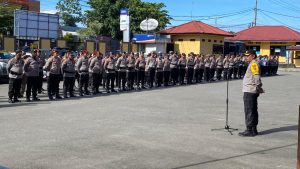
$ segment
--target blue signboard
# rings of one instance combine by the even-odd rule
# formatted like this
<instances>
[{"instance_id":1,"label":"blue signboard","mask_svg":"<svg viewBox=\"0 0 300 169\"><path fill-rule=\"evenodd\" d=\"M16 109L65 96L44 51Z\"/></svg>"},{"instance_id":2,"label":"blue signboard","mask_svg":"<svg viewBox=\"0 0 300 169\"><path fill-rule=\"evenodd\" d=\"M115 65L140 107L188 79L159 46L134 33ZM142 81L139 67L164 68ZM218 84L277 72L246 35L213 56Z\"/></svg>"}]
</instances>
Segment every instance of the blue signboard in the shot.
<instances>
[{"instance_id":1,"label":"blue signboard","mask_svg":"<svg viewBox=\"0 0 300 169\"><path fill-rule=\"evenodd\" d=\"M120 11L120 15L129 15L129 11L128 8L121 8Z\"/></svg>"},{"instance_id":2,"label":"blue signboard","mask_svg":"<svg viewBox=\"0 0 300 169\"><path fill-rule=\"evenodd\" d=\"M155 35L145 34L134 34L133 37L133 39L131 39L137 43L155 43Z\"/></svg>"}]
</instances>

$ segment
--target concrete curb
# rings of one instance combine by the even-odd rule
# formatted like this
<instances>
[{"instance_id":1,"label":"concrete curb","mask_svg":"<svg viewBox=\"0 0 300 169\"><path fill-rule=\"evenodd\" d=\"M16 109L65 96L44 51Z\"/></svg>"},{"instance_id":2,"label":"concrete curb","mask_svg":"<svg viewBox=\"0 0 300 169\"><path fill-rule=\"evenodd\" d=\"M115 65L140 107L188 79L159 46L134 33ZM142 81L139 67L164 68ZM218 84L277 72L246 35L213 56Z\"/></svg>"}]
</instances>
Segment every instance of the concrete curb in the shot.
<instances>
[{"instance_id":1,"label":"concrete curb","mask_svg":"<svg viewBox=\"0 0 300 169\"><path fill-rule=\"evenodd\" d=\"M280 71L287 72L300 72L300 68L279 68L278 70Z\"/></svg>"}]
</instances>

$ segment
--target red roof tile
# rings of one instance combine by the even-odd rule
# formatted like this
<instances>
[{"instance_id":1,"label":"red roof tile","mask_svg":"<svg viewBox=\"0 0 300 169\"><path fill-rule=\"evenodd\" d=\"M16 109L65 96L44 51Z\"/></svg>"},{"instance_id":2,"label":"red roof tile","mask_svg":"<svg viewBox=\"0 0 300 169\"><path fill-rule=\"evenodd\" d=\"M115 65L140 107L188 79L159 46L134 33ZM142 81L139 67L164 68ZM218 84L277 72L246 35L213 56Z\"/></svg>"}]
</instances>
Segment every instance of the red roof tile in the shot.
<instances>
[{"instance_id":1,"label":"red roof tile","mask_svg":"<svg viewBox=\"0 0 300 169\"><path fill-rule=\"evenodd\" d=\"M199 21L193 21L177 26L164 30L158 32L158 34L209 34L216 35L229 36L233 36L233 35L227 32L215 27L209 25Z\"/></svg>"},{"instance_id":2,"label":"red roof tile","mask_svg":"<svg viewBox=\"0 0 300 169\"><path fill-rule=\"evenodd\" d=\"M239 32L233 37L226 38L226 40L241 41L300 41L300 33L296 31L285 26L256 26Z\"/></svg>"}]
</instances>

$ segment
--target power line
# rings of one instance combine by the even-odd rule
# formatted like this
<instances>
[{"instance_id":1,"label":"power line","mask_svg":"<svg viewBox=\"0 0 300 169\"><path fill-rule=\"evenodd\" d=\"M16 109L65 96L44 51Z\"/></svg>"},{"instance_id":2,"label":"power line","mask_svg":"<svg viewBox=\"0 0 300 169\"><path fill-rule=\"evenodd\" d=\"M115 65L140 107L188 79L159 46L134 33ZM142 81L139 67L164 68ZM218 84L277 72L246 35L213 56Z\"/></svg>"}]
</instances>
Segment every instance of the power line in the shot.
<instances>
[{"instance_id":1,"label":"power line","mask_svg":"<svg viewBox=\"0 0 300 169\"><path fill-rule=\"evenodd\" d=\"M261 9L258 10L261 11L274 14L287 17L293 18L300 19L300 17L296 16L293 16L279 13L265 10Z\"/></svg>"},{"instance_id":2,"label":"power line","mask_svg":"<svg viewBox=\"0 0 300 169\"><path fill-rule=\"evenodd\" d=\"M221 14L211 15L195 16L192 17L194 18L208 18L223 17L232 16L242 14L246 12L248 12L252 10L253 9L245 9L247 10L243 10L234 12ZM175 17L180 18L189 18L192 16L182 15L184 16L174 15L169 15L172 17L177 18Z\"/></svg>"},{"instance_id":3,"label":"power line","mask_svg":"<svg viewBox=\"0 0 300 169\"><path fill-rule=\"evenodd\" d=\"M299 31L300 29L297 28L286 24L279 20L275 18L270 16L270 15L267 14L262 11L260 11L261 13L275 21L283 25L291 28Z\"/></svg>"}]
</instances>

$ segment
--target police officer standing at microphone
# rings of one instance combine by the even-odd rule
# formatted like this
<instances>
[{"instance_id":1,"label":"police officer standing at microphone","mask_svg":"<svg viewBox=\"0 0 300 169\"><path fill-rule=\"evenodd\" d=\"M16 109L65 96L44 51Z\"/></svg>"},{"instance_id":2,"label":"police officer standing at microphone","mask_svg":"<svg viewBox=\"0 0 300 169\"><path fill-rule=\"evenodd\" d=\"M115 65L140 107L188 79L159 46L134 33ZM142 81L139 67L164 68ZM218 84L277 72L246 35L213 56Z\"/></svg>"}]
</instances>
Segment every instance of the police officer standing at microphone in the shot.
<instances>
[{"instance_id":1,"label":"police officer standing at microphone","mask_svg":"<svg viewBox=\"0 0 300 169\"><path fill-rule=\"evenodd\" d=\"M262 88L262 84L261 80L259 64L257 63L255 59L257 58L256 52L252 50L248 51L247 50L245 54L247 57L247 61L250 62L243 80L243 87L244 97L243 95L244 105L245 117L246 125L246 129L244 132L240 132L238 136L247 137L253 137L257 135L258 134L257 129L258 122L257 99L259 96L259 94L264 92Z\"/></svg>"}]
</instances>

